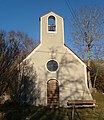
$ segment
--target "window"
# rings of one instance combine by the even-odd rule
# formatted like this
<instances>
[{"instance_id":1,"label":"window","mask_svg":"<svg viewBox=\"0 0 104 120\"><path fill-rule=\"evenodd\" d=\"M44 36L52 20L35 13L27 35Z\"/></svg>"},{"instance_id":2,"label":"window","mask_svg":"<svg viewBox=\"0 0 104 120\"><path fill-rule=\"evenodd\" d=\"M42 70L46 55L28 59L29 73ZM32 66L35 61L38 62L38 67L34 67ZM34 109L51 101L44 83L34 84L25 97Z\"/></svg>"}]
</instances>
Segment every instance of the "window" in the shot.
<instances>
[{"instance_id":1,"label":"window","mask_svg":"<svg viewBox=\"0 0 104 120\"><path fill-rule=\"evenodd\" d=\"M52 72L57 70L58 68L58 64L55 60L51 60L47 62L47 69Z\"/></svg>"},{"instance_id":2,"label":"window","mask_svg":"<svg viewBox=\"0 0 104 120\"><path fill-rule=\"evenodd\" d=\"M55 18L54 16L49 16L48 21L48 31L56 31Z\"/></svg>"}]
</instances>

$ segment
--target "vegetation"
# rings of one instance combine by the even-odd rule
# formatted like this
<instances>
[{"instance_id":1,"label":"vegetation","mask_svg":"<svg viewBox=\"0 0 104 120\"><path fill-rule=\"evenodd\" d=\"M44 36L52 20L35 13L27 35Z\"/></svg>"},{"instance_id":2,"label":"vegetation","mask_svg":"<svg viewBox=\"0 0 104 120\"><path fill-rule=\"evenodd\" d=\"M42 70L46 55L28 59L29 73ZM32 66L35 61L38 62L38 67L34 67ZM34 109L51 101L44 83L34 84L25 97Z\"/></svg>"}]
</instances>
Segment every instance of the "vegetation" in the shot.
<instances>
[{"instance_id":1,"label":"vegetation","mask_svg":"<svg viewBox=\"0 0 104 120\"><path fill-rule=\"evenodd\" d=\"M92 8L86 7L82 7L81 9L77 10L76 15L74 12L75 17L70 20L70 22L72 26L73 30L70 32L72 32L71 35L73 42L75 46L78 50L78 54L79 52L80 54L83 59L87 59L87 63L90 68L91 66L91 62L90 64L91 59L100 59L104 57L104 15L102 11L104 11L104 9L103 9L96 7L90 7ZM90 77L90 71L88 71L88 76L89 88L91 89L92 87Z\"/></svg>"},{"instance_id":2,"label":"vegetation","mask_svg":"<svg viewBox=\"0 0 104 120\"><path fill-rule=\"evenodd\" d=\"M8 120L71 120L71 109L63 108L51 108L39 106L40 107L30 106L24 106L12 105L9 103L10 104L4 103L6 104L2 105L1 104L0 111L2 114L5 113L4 116L5 119ZM75 119L73 120L80 120L80 119L83 120L104 120L104 95L99 93L93 93L93 97L96 101L96 105L97 105L96 107L92 109L90 108L84 108L76 109L79 114L80 118L75 114Z\"/></svg>"},{"instance_id":3,"label":"vegetation","mask_svg":"<svg viewBox=\"0 0 104 120\"><path fill-rule=\"evenodd\" d=\"M8 33L4 31L0 31L0 96L2 96L5 92L10 95L12 101L7 101L2 105L0 105L0 117L4 116L3 120L57 120L71 120L71 113L72 109L64 108L53 108L38 106L40 107L26 105L26 102L31 100L32 102L38 96L39 92L35 90L35 83L34 81L34 85L32 80L36 78L36 74L33 75L33 68L29 66L28 67L28 63L23 62L23 70L21 73L21 65L19 64L27 55L32 49L35 45L33 44L33 40L29 38L26 34L20 32L16 32L12 31ZM88 108L84 108L76 109L78 114L75 113L75 120L81 119L86 120L104 120L104 93L104 80L104 59L103 61L104 55L104 19L103 10L96 8L91 9L87 8L83 8L77 15L77 22L73 19L71 22L73 26L74 32L72 33L72 37L75 41L74 42L77 47L83 58L87 57L88 66L91 67L91 73L90 75L90 70L88 74L89 78L89 86L91 87L90 81L92 84L93 88L96 88L99 93L93 93L93 96L96 101L98 106L92 109ZM36 92L38 94L33 94ZM24 102L21 104L19 103Z\"/></svg>"},{"instance_id":4,"label":"vegetation","mask_svg":"<svg viewBox=\"0 0 104 120\"><path fill-rule=\"evenodd\" d=\"M104 38L103 40L104 36L104 16L102 11L104 11L104 8L99 7L95 6L97 7L82 7L73 14L75 14L75 18L71 18L70 21L72 28L72 30L70 34L72 38L73 42L81 56L81 58L85 59L88 58L88 60L96 58L96 59L100 59L103 58L104 54Z\"/></svg>"},{"instance_id":5,"label":"vegetation","mask_svg":"<svg viewBox=\"0 0 104 120\"><path fill-rule=\"evenodd\" d=\"M91 79L93 88L94 88L98 89L96 90L102 93L104 93L104 60L92 60L91 63Z\"/></svg>"},{"instance_id":6,"label":"vegetation","mask_svg":"<svg viewBox=\"0 0 104 120\"><path fill-rule=\"evenodd\" d=\"M17 67L21 61L25 58L28 53L32 50L33 46L33 40L29 38L26 34L19 32L12 31L7 33L4 31L0 31L0 96L1 96L5 93L10 95L11 97L12 98L13 98L15 89L17 85L17 80L18 72L19 72L17 68Z\"/></svg>"}]
</instances>

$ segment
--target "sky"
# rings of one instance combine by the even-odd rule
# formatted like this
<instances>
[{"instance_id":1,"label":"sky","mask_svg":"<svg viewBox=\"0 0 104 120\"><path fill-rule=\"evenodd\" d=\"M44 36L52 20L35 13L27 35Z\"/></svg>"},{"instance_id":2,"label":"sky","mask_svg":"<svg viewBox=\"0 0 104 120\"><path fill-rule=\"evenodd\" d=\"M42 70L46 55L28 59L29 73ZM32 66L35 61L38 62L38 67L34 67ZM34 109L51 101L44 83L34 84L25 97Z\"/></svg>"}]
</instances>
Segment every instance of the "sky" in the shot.
<instances>
[{"instance_id":1,"label":"sky","mask_svg":"<svg viewBox=\"0 0 104 120\"><path fill-rule=\"evenodd\" d=\"M65 39L65 43L72 47L69 38L70 40L70 34L69 36L70 28L69 20L72 16L71 13L65 1L67 0L0 0L0 30L4 30L8 32L13 30L16 31L24 32L24 33L28 34L29 37L35 39L33 40L39 41L40 32L40 28L39 17L51 11L56 12L54 13L58 14L64 18L64 25ZM104 0L68 0L73 8L74 9L78 9L84 6L96 6L94 5L100 6L104 6Z\"/></svg>"}]
</instances>

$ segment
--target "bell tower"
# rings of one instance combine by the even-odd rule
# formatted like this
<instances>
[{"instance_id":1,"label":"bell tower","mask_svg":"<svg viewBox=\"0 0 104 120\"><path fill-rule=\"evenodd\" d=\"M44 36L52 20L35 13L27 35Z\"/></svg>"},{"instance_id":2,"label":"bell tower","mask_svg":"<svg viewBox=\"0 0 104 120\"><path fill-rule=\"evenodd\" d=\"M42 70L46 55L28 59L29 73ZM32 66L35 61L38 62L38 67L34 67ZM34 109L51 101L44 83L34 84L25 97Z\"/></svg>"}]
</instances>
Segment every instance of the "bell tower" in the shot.
<instances>
[{"instance_id":1,"label":"bell tower","mask_svg":"<svg viewBox=\"0 0 104 120\"><path fill-rule=\"evenodd\" d=\"M53 46L62 46L64 43L64 24L63 19L62 17L58 15L53 12L51 12L47 14L42 16L41 18L40 16L40 40L42 44L43 45L52 47Z\"/></svg>"}]
</instances>

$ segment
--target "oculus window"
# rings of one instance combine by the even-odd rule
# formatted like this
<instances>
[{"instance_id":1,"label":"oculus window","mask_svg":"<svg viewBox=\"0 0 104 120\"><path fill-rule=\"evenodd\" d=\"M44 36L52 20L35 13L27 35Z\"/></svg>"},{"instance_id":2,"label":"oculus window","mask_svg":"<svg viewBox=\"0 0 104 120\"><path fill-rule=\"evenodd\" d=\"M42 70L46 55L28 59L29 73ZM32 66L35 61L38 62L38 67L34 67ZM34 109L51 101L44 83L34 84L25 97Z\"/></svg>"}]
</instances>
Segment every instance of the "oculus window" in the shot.
<instances>
[{"instance_id":1,"label":"oculus window","mask_svg":"<svg viewBox=\"0 0 104 120\"><path fill-rule=\"evenodd\" d=\"M52 72L56 71L58 68L58 64L55 60L51 60L47 62L47 69Z\"/></svg>"}]
</instances>

